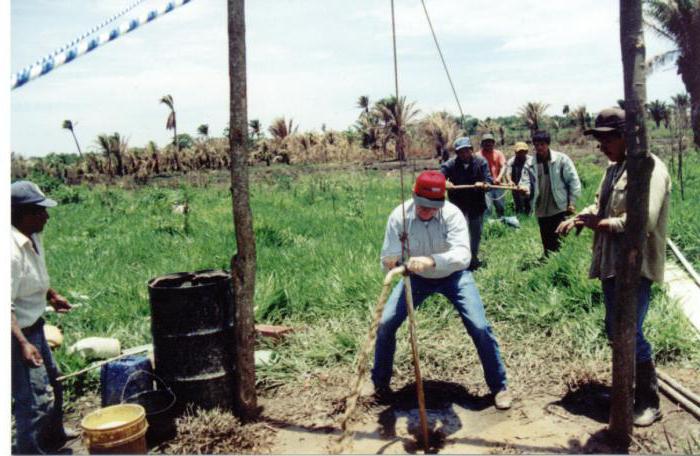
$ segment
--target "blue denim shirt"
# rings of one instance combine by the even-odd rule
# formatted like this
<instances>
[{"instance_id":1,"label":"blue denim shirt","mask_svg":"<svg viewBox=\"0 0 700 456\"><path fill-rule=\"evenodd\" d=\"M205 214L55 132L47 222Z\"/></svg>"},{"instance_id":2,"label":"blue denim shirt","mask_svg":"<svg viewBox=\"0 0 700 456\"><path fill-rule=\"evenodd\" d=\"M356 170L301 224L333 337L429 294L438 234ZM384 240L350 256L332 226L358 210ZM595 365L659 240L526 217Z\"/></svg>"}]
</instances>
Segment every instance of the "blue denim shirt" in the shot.
<instances>
[{"instance_id":1,"label":"blue denim shirt","mask_svg":"<svg viewBox=\"0 0 700 456\"><path fill-rule=\"evenodd\" d=\"M405 202L406 226L408 237L409 250L406 258L418 256L431 256L435 262L435 268L418 274L423 277L433 279L446 277L455 272L466 268L471 259L468 228L463 213L454 204L447 202L430 221L424 222L417 217L412 199ZM381 254L381 259L389 257L400 257L402 252L400 239L403 231L403 224L402 205L398 205L392 212L387 223Z\"/></svg>"},{"instance_id":2,"label":"blue denim shirt","mask_svg":"<svg viewBox=\"0 0 700 456\"><path fill-rule=\"evenodd\" d=\"M545 164L549 167L548 174L551 184L551 189L552 195L557 206L562 212L566 210L568 205L574 205L581 192L581 184L575 167L571 159L561 152L550 150L550 161ZM536 172L533 177L523 172L519 185L527 187L534 186L534 191L533 202L536 204L539 193L539 185ZM534 182L530 181L534 178Z\"/></svg>"}]
</instances>

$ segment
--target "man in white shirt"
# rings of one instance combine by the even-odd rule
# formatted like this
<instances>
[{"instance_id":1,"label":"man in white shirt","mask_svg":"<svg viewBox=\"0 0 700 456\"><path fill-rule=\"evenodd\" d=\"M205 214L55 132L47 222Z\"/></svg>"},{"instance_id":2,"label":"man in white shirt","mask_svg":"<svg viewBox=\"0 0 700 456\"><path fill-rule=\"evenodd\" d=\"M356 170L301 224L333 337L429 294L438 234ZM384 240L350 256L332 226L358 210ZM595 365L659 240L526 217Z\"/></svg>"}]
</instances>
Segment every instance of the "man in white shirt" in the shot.
<instances>
[{"instance_id":1,"label":"man in white shirt","mask_svg":"<svg viewBox=\"0 0 700 456\"><path fill-rule=\"evenodd\" d=\"M67 300L50 288L43 247L39 235L49 218L46 208L57 206L56 202L46 197L34 183L27 181L17 181L11 187L11 351L12 397L14 401L14 412L16 424L16 441L12 453L29 454L39 454L58 451L69 438L77 437L76 432L64 430L62 419L62 386L57 380L58 371L45 337L43 315L47 302L58 312L68 312L71 307Z\"/></svg>"},{"instance_id":2,"label":"man in white shirt","mask_svg":"<svg viewBox=\"0 0 700 456\"><path fill-rule=\"evenodd\" d=\"M445 201L445 176L437 171L425 171L418 176L414 188L413 199L405 202L406 233L408 239L405 265L411 276L413 302L416 308L429 296L438 292L450 300L458 312L468 333L474 342L483 368L486 381L493 395L497 409L509 409L513 398L507 388L506 372L495 336L485 314L484 308L472 274L467 268L471 258L469 236L465 219L460 209L452 203ZM393 290L385 306L378 329L372 378L376 397L380 400L386 400L391 394L390 385L396 341L396 332L407 316L403 279ZM400 205L392 211L387 224L381 255L383 268L390 269L396 266L401 258L404 208Z\"/></svg>"}]
</instances>

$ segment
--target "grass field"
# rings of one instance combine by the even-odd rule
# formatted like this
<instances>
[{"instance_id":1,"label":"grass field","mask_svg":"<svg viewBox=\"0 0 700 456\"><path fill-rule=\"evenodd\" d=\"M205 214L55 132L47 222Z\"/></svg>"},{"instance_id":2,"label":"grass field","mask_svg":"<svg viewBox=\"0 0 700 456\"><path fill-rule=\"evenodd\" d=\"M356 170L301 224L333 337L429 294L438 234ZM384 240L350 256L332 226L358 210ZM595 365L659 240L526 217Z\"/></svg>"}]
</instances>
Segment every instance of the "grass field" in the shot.
<instances>
[{"instance_id":1,"label":"grass field","mask_svg":"<svg viewBox=\"0 0 700 456\"><path fill-rule=\"evenodd\" d=\"M400 201L399 175L397 171L324 171L281 166L255 178L251 185L258 259L255 307L257 322L292 325L297 331L283 343L275 346L278 362L258 370L258 383L267 387L304 380L307 376L336 369L350 373L357 349L364 340L383 275L378 258L387 215ZM123 348L151 342L147 280L171 272L226 268L235 249L228 185L212 174L197 177L197 185L163 182L163 186L126 189L117 187L53 187L50 194L63 203L53 210L44 236L52 285L78 306L69 316L48 315L49 320L60 325L67 340L56 356L64 372L73 372L87 363L64 349L85 336L119 337ZM485 225L482 252L489 265L476 273L476 280L512 376L541 368L544 373L555 364L609 359L610 353L603 330L603 304L599 282L587 279L591 240L590 232L568 237L561 252L540 264L541 248L536 220L522 217L519 231L497 223ZM449 303L438 296L427 301L418 312L420 348L425 376L481 381L474 350ZM688 362L700 366L700 351L683 316L656 286L646 329L660 363ZM674 191L671 228L673 236L697 265L700 254L700 207L696 195L700 194L700 180L691 173L700 173L697 159L692 162L685 202L680 203ZM585 189L578 208L590 203L603 170L585 159L576 161ZM72 395L97 386L98 371L68 383ZM396 370L409 373L408 346L400 335ZM173 206L187 201L190 211L187 216L173 211ZM412 182L411 170L406 171L406 182Z\"/></svg>"}]
</instances>

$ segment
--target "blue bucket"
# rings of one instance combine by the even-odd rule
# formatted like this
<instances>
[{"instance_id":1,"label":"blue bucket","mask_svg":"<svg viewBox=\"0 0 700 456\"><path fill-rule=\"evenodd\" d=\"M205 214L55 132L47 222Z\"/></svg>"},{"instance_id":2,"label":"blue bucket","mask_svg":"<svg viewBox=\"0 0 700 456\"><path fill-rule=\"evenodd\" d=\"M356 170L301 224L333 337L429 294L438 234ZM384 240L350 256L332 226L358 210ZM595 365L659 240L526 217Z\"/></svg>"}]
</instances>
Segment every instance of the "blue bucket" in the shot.
<instances>
[{"instance_id":1,"label":"blue bucket","mask_svg":"<svg viewBox=\"0 0 700 456\"><path fill-rule=\"evenodd\" d=\"M153 380L151 375L140 375L144 372L152 374L152 368L150 360L147 356L141 355L133 355L121 359L110 362L102 366L100 378L101 398L101 403L102 407L118 404L122 403L122 398L133 396L140 393L153 390Z\"/></svg>"}]
</instances>

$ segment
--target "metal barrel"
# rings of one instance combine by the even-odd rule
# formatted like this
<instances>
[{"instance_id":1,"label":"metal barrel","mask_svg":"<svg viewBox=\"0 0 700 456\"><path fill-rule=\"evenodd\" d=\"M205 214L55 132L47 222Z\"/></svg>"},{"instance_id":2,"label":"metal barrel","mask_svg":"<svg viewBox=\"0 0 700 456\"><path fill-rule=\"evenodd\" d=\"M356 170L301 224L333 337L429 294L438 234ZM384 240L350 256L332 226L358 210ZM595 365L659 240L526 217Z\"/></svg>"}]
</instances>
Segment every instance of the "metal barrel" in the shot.
<instances>
[{"instance_id":1,"label":"metal barrel","mask_svg":"<svg viewBox=\"0 0 700 456\"><path fill-rule=\"evenodd\" d=\"M151 327L154 349L155 371L172 390L177 399L176 408L180 411L189 404L206 409L217 407L231 410L233 393L233 298L230 276L226 271L207 270L190 273L176 273L153 278L148 283L151 311Z\"/></svg>"}]
</instances>

